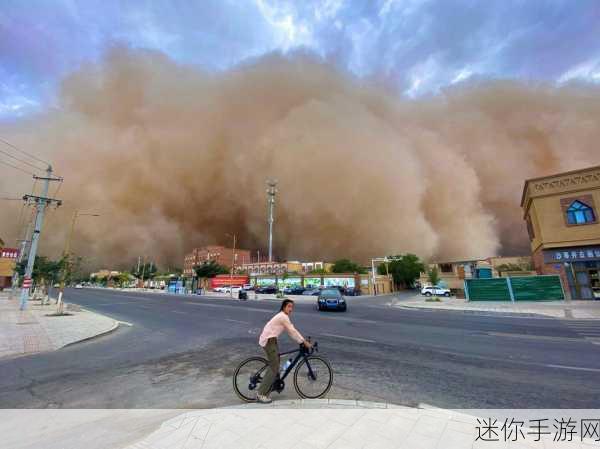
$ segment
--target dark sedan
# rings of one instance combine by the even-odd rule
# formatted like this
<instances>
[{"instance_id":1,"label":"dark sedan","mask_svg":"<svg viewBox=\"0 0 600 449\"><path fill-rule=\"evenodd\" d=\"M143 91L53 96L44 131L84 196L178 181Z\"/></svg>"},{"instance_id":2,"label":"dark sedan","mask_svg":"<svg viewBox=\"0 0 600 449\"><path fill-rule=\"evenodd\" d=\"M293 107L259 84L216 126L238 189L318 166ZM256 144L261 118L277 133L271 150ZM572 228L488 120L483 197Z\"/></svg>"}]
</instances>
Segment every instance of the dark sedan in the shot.
<instances>
[{"instance_id":1,"label":"dark sedan","mask_svg":"<svg viewBox=\"0 0 600 449\"><path fill-rule=\"evenodd\" d=\"M317 302L318 310L334 310L347 311L347 306L346 301L338 289L324 289L319 294Z\"/></svg>"},{"instance_id":2,"label":"dark sedan","mask_svg":"<svg viewBox=\"0 0 600 449\"><path fill-rule=\"evenodd\" d=\"M255 289L256 294L257 293L266 294L276 294L278 290L276 286L272 285L268 286L262 286Z\"/></svg>"},{"instance_id":3,"label":"dark sedan","mask_svg":"<svg viewBox=\"0 0 600 449\"><path fill-rule=\"evenodd\" d=\"M301 295L304 293L305 289L304 287L298 286L294 286L290 287L286 287L283 292L286 294L293 295Z\"/></svg>"}]
</instances>

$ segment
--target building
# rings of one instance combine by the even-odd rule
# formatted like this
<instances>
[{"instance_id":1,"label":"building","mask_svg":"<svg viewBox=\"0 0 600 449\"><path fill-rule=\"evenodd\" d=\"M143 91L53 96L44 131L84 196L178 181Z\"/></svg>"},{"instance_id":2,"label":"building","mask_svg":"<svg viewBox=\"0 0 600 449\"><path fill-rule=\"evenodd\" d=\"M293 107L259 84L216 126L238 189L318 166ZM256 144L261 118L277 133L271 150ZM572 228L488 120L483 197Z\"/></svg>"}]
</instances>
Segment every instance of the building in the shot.
<instances>
[{"instance_id":1,"label":"building","mask_svg":"<svg viewBox=\"0 0 600 449\"><path fill-rule=\"evenodd\" d=\"M368 295L387 294L393 292L393 281L391 275L380 275L378 274L374 276L370 273L362 274L349 273L345 274L335 274L331 273L327 274L284 274L282 275L271 275L267 274L257 275L250 275L250 284L257 286L277 286L280 288L300 286L306 288L324 288L343 287L347 289L352 289L364 295Z\"/></svg>"},{"instance_id":2,"label":"building","mask_svg":"<svg viewBox=\"0 0 600 449\"><path fill-rule=\"evenodd\" d=\"M6 288L10 288L12 284L12 278L18 257L19 253L19 250L15 248L10 248L4 247L4 243L0 238L0 290Z\"/></svg>"},{"instance_id":3,"label":"building","mask_svg":"<svg viewBox=\"0 0 600 449\"><path fill-rule=\"evenodd\" d=\"M287 273L306 274L310 273L314 271L319 271L323 270L329 273L332 264L321 261L311 262L288 261L286 262L253 262L242 264L236 266L236 272L242 273L246 273L250 275L255 275L268 274L275 275Z\"/></svg>"},{"instance_id":4,"label":"building","mask_svg":"<svg viewBox=\"0 0 600 449\"><path fill-rule=\"evenodd\" d=\"M568 299L600 299L600 224L598 220L598 208L600 204L600 166L526 180L524 186L521 203L530 240L534 267L539 274L559 274Z\"/></svg>"},{"instance_id":5,"label":"building","mask_svg":"<svg viewBox=\"0 0 600 449\"><path fill-rule=\"evenodd\" d=\"M185 255L184 260L183 275L186 277L194 277L194 267L208 261L213 261L230 269L232 266L234 255L234 249L222 246L212 245L199 248L195 248L191 253ZM235 265L242 265L251 262L251 254L249 250L235 248Z\"/></svg>"},{"instance_id":6,"label":"building","mask_svg":"<svg viewBox=\"0 0 600 449\"><path fill-rule=\"evenodd\" d=\"M537 274L533 266L532 256L499 256L497 257L491 257L485 260L492 266L493 277L520 276L529 276Z\"/></svg>"},{"instance_id":7,"label":"building","mask_svg":"<svg viewBox=\"0 0 600 449\"><path fill-rule=\"evenodd\" d=\"M428 264L428 270L437 269L439 280L439 284L444 286L449 289L458 296L464 296L464 280L474 278L489 278L493 276L493 272L491 264L486 259L475 259L471 260L435 262ZM430 285L428 273L426 272L420 275L419 281L422 286Z\"/></svg>"},{"instance_id":8,"label":"building","mask_svg":"<svg viewBox=\"0 0 600 449\"><path fill-rule=\"evenodd\" d=\"M95 279L105 279L118 276L122 273L121 272L112 270L103 269L96 272L90 274L90 278Z\"/></svg>"},{"instance_id":9,"label":"building","mask_svg":"<svg viewBox=\"0 0 600 449\"><path fill-rule=\"evenodd\" d=\"M523 276L536 274L531 268L533 259L529 256L518 256L500 257L488 257L490 258L458 261L453 261L437 262L428 264L429 270L437 267L440 284L445 286L450 289L459 296L464 295L464 283L465 279L501 277L506 275L515 276ZM429 285L428 273L421 273L419 281L422 285Z\"/></svg>"}]
</instances>

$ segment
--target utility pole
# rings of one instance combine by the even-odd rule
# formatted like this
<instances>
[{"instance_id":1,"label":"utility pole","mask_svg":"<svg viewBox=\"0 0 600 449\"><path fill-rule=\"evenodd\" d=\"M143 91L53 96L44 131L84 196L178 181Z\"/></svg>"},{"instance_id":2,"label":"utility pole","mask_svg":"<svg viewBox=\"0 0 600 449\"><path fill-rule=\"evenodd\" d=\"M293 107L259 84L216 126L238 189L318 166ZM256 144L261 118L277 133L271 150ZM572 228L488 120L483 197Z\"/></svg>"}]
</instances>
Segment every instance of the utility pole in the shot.
<instances>
[{"instance_id":1,"label":"utility pole","mask_svg":"<svg viewBox=\"0 0 600 449\"><path fill-rule=\"evenodd\" d=\"M22 198L27 202L33 201L36 205L35 223L31 241L31 247L28 257L28 261L21 292L20 305L20 310L25 310L31 286L31 278L33 271L37 249L42 227L45 210L47 205L55 203L59 206L61 205L61 200L53 199L48 197L49 185L51 181L62 181L62 178L52 177L52 168L49 164L46 171L46 177L38 177L34 175L34 179L44 181L43 187L42 196L26 195Z\"/></svg>"},{"instance_id":2,"label":"utility pole","mask_svg":"<svg viewBox=\"0 0 600 449\"><path fill-rule=\"evenodd\" d=\"M144 279L145 271L146 261L146 257L145 255L143 259L142 274L142 280L141 278L142 284L142 290L144 287Z\"/></svg>"},{"instance_id":3,"label":"utility pole","mask_svg":"<svg viewBox=\"0 0 600 449\"><path fill-rule=\"evenodd\" d=\"M19 253L12 280L11 285L12 285L11 292L10 296L11 300L15 297L19 279L18 267L22 262L25 256L26 249L29 237L31 226L33 222L32 220L29 220L25 233L23 240L19 240L16 242L21 244L21 248Z\"/></svg>"},{"instance_id":4,"label":"utility pole","mask_svg":"<svg viewBox=\"0 0 600 449\"><path fill-rule=\"evenodd\" d=\"M233 298L233 275L235 267L235 260L236 256L235 252L236 248L236 234L234 233L232 237L233 239L232 263L232 264L230 272L230 297Z\"/></svg>"},{"instance_id":5,"label":"utility pole","mask_svg":"<svg viewBox=\"0 0 600 449\"><path fill-rule=\"evenodd\" d=\"M277 184L277 180L271 179L267 181L268 189L267 188L268 199L268 214L269 236L269 254L268 261L272 263L272 255L273 233L274 211L275 200L275 196L277 192L278 192L276 188Z\"/></svg>"}]
</instances>

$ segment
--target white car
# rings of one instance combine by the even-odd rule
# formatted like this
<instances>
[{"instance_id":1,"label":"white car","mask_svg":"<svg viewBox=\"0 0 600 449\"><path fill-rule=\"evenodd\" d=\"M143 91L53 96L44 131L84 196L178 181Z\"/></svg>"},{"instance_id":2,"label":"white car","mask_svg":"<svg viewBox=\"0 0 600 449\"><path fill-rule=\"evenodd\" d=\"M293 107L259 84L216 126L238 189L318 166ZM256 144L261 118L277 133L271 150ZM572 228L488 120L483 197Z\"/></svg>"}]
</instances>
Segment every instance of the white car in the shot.
<instances>
[{"instance_id":1,"label":"white car","mask_svg":"<svg viewBox=\"0 0 600 449\"><path fill-rule=\"evenodd\" d=\"M240 289L240 287L236 286L232 287L228 286L221 286L213 289L213 291L223 293L232 293L232 289L234 294L238 292Z\"/></svg>"},{"instance_id":2,"label":"white car","mask_svg":"<svg viewBox=\"0 0 600 449\"><path fill-rule=\"evenodd\" d=\"M435 295L440 296L444 296L448 297L451 296L451 291L450 289L439 286L426 286L421 289L421 294L425 296L430 296Z\"/></svg>"},{"instance_id":3,"label":"white car","mask_svg":"<svg viewBox=\"0 0 600 449\"><path fill-rule=\"evenodd\" d=\"M75 287L77 289L82 289L83 287L83 285L81 284L76 284Z\"/></svg>"}]
</instances>

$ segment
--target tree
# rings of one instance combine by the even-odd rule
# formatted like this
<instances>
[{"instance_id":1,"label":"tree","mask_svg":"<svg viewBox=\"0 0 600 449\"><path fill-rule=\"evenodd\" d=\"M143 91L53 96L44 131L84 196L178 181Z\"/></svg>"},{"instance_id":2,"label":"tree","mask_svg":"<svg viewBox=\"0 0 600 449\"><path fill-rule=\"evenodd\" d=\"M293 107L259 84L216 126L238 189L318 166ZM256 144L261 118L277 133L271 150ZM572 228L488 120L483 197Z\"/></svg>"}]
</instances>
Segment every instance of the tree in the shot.
<instances>
[{"instance_id":1,"label":"tree","mask_svg":"<svg viewBox=\"0 0 600 449\"><path fill-rule=\"evenodd\" d=\"M155 276L157 272L157 268L155 262L149 262L140 265L139 269L138 271L137 266L132 267L131 272L135 277L139 279L144 278L144 280L151 279Z\"/></svg>"},{"instance_id":2,"label":"tree","mask_svg":"<svg viewBox=\"0 0 600 449\"><path fill-rule=\"evenodd\" d=\"M430 283L434 286L438 285L438 284L440 280L438 270L436 266L434 266L434 267L428 270L428 279Z\"/></svg>"},{"instance_id":3,"label":"tree","mask_svg":"<svg viewBox=\"0 0 600 449\"><path fill-rule=\"evenodd\" d=\"M48 282L53 283L58 280L62 269L65 263L64 259L53 261L44 256L36 256L32 274L32 279L37 283L42 283ZM20 276L24 276L27 264L27 261L22 261L17 268Z\"/></svg>"},{"instance_id":4,"label":"tree","mask_svg":"<svg viewBox=\"0 0 600 449\"><path fill-rule=\"evenodd\" d=\"M202 278L212 278L220 274L229 274L230 270L225 266L219 264L213 260L211 260L195 267L194 267L197 277Z\"/></svg>"},{"instance_id":5,"label":"tree","mask_svg":"<svg viewBox=\"0 0 600 449\"><path fill-rule=\"evenodd\" d=\"M122 287L127 286L136 278L133 275L127 272L122 272L117 275L116 275L111 278L114 284L120 288L124 288Z\"/></svg>"},{"instance_id":6,"label":"tree","mask_svg":"<svg viewBox=\"0 0 600 449\"><path fill-rule=\"evenodd\" d=\"M498 272L515 271L532 271L533 268L530 263L514 264L516 263L509 263L507 264L502 264L498 266L496 268Z\"/></svg>"},{"instance_id":7,"label":"tree","mask_svg":"<svg viewBox=\"0 0 600 449\"><path fill-rule=\"evenodd\" d=\"M408 254L390 257L386 268L385 264L379 265L377 270L379 274L391 274L395 285L397 287L409 288L414 284L415 280L419 278L420 274L425 271L425 266L416 255L408 253Z\"/></svg>"},{"instance_id":8,"label":"tree","mask_svg":"<svg viewBox=\"0 0 600 449\"><path fill-rule=\"evenodd\" d=\"M334 262L331 268L331 273L366 273L366 271L363 267L356 263L348 259L339 259Z\"/></svg>"}]
</instances>

